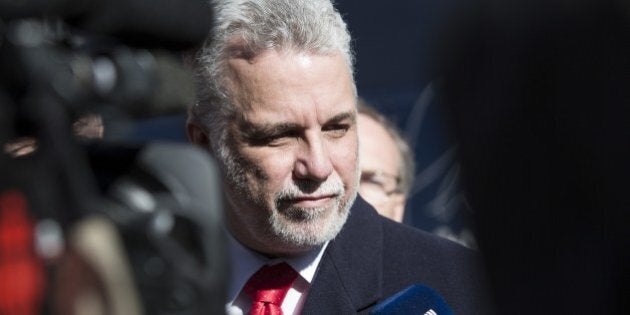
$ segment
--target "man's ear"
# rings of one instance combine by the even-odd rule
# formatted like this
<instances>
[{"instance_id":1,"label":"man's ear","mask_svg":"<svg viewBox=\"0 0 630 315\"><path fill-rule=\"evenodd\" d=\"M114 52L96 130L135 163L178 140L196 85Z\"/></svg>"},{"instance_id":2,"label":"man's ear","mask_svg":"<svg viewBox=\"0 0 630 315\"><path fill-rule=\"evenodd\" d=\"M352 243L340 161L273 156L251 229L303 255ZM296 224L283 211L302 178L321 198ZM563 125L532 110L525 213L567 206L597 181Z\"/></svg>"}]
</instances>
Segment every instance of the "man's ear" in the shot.
<instances>
[{"instance_id":1,"label":"man's ear","mask_svg":"<svg viewBox=\"0 0 630 315\"><path fill-rule=\"evenodd\" d=\"M188 120L186 124L186 131L188 140L192 143L200 146L206 149L209 149L209 138L206 130L195 123Z\"/></svg>"}]
</instances>

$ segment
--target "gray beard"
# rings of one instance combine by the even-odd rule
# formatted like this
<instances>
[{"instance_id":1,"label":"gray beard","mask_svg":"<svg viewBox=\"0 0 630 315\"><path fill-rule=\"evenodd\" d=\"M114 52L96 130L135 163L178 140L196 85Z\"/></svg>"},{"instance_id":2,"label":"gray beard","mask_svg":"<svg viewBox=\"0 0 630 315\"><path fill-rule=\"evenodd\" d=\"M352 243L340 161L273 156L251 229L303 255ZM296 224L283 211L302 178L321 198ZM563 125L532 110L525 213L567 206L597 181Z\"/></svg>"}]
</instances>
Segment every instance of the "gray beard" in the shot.
<instances>
[{"instance_id":1,"label":"gray beard","mask_svg":"<svg viewBox=\"0 0 630 315\"><path fill-rule=\"evenodd\" d=\"M349 214L350 207L356 197L356 193L353 198L346 203L342 205L340 200L341 196L334 204L331 212L329 209L327 218L321 218L322 214L327 212L324 208L310 208L306 209L298 207L291 207L278 211L274 211L269 218L269 223L273 234L282 239L284 243L303 248L311 248L322 244L335 238L342 228L346 221Z\"/></svg>"}]
</instances>

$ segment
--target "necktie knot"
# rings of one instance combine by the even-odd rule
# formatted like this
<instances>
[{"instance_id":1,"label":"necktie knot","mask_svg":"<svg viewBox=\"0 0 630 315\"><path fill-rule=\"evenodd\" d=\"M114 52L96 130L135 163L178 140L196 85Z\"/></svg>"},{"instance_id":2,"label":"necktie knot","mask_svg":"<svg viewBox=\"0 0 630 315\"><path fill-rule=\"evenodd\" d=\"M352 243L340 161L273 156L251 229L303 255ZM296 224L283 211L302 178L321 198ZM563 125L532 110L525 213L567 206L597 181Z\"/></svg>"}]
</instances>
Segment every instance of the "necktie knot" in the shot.
<instances>
[{"instance_id":1,"label":"necktie knot","mask_svg":"<svg viewBox=\"0 0 630 315\"><path fill-rule=\"evenodd\" d=\"M280 307L288 291L299 274L286 263L283 262L278 264L270 266L266 265L260 269L249 279L244 288L244 292L252 299L252 309L250 314L281 314Z\"/></svg>"}]
</instances>

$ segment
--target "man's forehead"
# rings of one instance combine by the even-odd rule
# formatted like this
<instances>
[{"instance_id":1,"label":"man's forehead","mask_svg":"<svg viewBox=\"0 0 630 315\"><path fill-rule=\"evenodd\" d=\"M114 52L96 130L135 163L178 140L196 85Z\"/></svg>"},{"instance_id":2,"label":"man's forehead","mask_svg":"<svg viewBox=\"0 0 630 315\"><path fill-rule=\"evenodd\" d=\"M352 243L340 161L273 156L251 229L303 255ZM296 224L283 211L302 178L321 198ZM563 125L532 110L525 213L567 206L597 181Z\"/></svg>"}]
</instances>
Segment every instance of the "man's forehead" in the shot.
<instances>
[{"instance_id":1,"label":"man's forehead","mask_svg":"<svg viewBox=\"0 0 630 315\"><path fill-rule=\"evenodd\" d=\"M359 114L357 119L358 123L360 151L363 156L361 160L362 166L372 169L384 168L390 172L396 173L399 164L403 162L396 144L396 141L389 132L385 126L366 114Z\"/></svg>"},{"instance_id":2,"label":"man's forehead","mask_svg":"<svg viewBox=\"0 0 630 315\"><path fill-rule=\"evenodd\" d=\"M340 55L317 55L289 52L269 52L259 60L231 59L230 64L230 73L228 87L232 105L236 111L240 113L240 120L256 122L282 121L299 119L302 115L314 117L321 121L329 120L343 112L355 111L357 102L353 79Z\"/></svg>"},{"instance_id":3,"label":"man's forehead","mask_svg":"<svg viewBox=\"0 0 630 315\"><path fill-rule=\"evenodd\" d=\"M315 52L289 49L275 49L271 48L254 54L230 53L226 63L228 79L229 81L237 80L245 74L251 76L254 72L254 68L262 69L257 74L267 75L271 73L278 74L285 72L290 69L297 69L312 72L321 67L321 62L335 63L335 67L340 71L347 72L354 85L354 78L352 74L352 68L348 63L341 51L321 52ZM274 66L282 67L285 71L280 71L270 72L270 68Z\"/></svg>"}]
</instances>

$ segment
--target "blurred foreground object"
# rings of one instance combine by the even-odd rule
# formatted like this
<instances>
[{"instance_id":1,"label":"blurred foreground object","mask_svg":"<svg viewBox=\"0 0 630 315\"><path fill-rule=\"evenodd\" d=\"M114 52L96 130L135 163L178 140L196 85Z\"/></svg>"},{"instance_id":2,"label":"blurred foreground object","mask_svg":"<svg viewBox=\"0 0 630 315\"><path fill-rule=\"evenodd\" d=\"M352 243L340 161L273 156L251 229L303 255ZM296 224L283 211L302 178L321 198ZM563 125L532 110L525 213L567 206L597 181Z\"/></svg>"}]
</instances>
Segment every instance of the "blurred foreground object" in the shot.
<instances>
[{"instance_id":1,"label":"blurred foreground object","mask_svg":"<svg viewBox=\"0 0 630 315\"><path fill-rule=\"evenodd\" d=\"M212 12L205 0L174 1L0 1L0 143L3 147L0 157L0 279L0 315L73 314L189 314L221 313L225 268L222 246L221 197L212 158L196 148L163 144L127 144L120 142L85 145L83 139L103 137L103 119L125 120L183 112L195 100L192 74L182 65L180 53L199 44L209 31Z\"/></svg>"},{"instance_id":2,"label":"blurred foreground object","mask_svg":"<svg viewBox=\"0 0 630 315\"><path fill-rule=\"evenodd\" d=\"M444 71L443 93L452 112L459 141L464 182L471 205L475 209L479 246L485 255L499 314L630 314L630 234L628 180L630 173L630 108L630 18L627 1L476 1L465 19L452 28L461 32L444 47Z\"/></svg>"},{"instance_id":3,"label":"blurred foreground object","mask_svg":"<svg viewBox=\"0 0 630 315\"><path fill-rule=\"evenodd\" d=\"M33 239L35 229L32 217L29 213L30 207L24 195L16 190L7 190L0 193L0 298L0 314L15 315L24 315L37 314L44 301L44 291L45 275L44 264L35 251Z\"/></svg>"}]
</instances>

